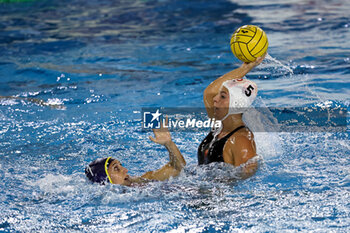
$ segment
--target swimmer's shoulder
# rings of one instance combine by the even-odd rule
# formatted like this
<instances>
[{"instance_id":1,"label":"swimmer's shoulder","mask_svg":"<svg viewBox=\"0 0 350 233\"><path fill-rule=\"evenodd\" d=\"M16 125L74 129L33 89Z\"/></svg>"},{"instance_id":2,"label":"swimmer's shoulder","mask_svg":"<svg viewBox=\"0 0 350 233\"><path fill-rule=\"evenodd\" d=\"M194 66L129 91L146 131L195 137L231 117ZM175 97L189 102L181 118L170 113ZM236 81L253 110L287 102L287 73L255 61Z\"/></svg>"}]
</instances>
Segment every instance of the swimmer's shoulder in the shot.
<instances>
[{"instance_id":1,"label":"swimmer's shoulder","mask_svg":"<svg viewBox=\"0 0 350 233\"><path fill-rule=\"evenodd\" d=\"M240 129L230 136L227 141L233 143L238 140L238 141L245 140L254 141L254 135L252 131L247 127L245 127Z\"/></svg>"},{"instance_id":2,"label":"swimmer's shoulder","mask_svg":"<svg viewBox=\"0 0 350 233\"><path fill-rule=\"evenodd\" d=\"M256 148L253 133L249 130L250 129L246 127L239 130L229 137L229 138L226 142L223 149L223 153L224 161L233 165L238 166L256 155Z\"/></svg>"}]
</instances>

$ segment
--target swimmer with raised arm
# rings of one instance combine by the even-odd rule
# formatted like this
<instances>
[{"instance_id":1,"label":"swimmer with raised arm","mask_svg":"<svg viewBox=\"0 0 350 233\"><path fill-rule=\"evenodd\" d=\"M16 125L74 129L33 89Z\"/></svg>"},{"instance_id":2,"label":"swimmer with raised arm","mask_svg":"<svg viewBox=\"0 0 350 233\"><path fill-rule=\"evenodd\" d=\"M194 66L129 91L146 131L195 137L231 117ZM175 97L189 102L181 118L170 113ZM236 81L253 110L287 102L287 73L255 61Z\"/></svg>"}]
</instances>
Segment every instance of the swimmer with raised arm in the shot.
<instances>
[{"instance_id":1,"label":"swimmer with raised arm","mask_svg":"<svg viewBox=\"0 0 350 233\"><path fill-rule=\"evenodd\" d=\"M172 142L171 136L167 128L163 128L162 124L160 129L153 129L154 134L156 138L148 137L154 142L165 146L169 153L169 162L165 165L159 169L155 171L151 171L147 172L141 176L137 177L133 177L129 176L127 168L123 167L119 161L111 157L106 158L98 159L90 163L85 169L85 173L89 180L95 183L104 184L108 183L117 184L128 186L139 183L146 183L152 181L163 181L169 179L170 177L174 177L178 176L183 168L186 164L185 160L177 147L173 141Z\"/></svg>"},{"instance_id":2,"label":"swimmer with raised arm","mask_svg":"<svg viewBox=\"0 0 350 233\"><path fill-rule=\"evenodd\" d=\"M203 98L207 113L209 118L214 118L221 121L221 127L210 132L201 143L198 149L198 164L208 164L214 162L223 162L234 165L236 167L246 163L247 161L256 156L256 147L253 134L245 124L242 119L243 112L250 106L256 97L257 93L257 85L253 82L244 78L247 73L262 62L265 55L252 62L243 64L238 68L220 77L214 81L205 89ZM257 169L257 162L252 162L243 167L242 174L242 178L251 176Z\"/></svg>"}]
</instances>

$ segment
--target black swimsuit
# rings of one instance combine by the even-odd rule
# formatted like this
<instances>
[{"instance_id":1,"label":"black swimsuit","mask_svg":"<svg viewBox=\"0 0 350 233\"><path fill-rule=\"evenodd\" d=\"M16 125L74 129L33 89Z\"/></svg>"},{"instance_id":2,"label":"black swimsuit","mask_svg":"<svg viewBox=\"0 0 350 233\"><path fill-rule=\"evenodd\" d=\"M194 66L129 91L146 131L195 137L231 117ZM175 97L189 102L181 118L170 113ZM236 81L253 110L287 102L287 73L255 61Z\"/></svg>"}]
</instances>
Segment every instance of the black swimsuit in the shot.
<instances>
[{"instance_id":1,"label":"black swimsuit","mask_svg":"<svg viewBox=\"0 0 350 233\"><path fill-rule=\"evenodd\" d=\"M235 129L224 137L220 139L213 142L210 148L209 147L211 143L214 138L214 133L210 132L207 136L201 143L198 149L198 154L197 152L198 159L198 163L199 165L204 164L208 164L214 162L224 162L223 157L223 149L225 144L229 137L233 135L234 133L243 128L245 128L245 126L240 126Z\"/></svg>"}]
</instances>

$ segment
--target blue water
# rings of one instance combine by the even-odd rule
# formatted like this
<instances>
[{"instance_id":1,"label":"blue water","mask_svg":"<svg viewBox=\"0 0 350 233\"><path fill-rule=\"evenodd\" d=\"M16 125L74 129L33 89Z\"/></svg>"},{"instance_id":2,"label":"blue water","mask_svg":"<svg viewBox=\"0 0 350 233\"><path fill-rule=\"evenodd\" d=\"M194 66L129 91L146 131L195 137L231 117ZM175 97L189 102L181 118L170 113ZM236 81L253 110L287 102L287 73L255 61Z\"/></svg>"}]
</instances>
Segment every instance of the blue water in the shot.
<instances>
[{"instance_id":1,"label":"blue water","mask_svg":"<svg viewBox=\"0 0 350 233\"><path fill-rule=\"evenodd\" d=\"M350 85L350 5L349 1L283 1L174 0L130 1L93 0L55 1L40 0L21 3L0 3L0 96L22 97L0 99L0 231L13 232L233 232L241 231L262 232L300 231L332 232L350 232L350 150L348 133L314 132L256 132L256 145L262 163L258 171L253 177L243 181L234 181L236 170L229 166L214 164L207 167L197 167L196 149L206 132L172 132L172 136L188 163L185 171L178 177L166 182L156 182L140 187L101 186L89 184L83 172L85 165L98 157L113 156L120 159L131 175L140 175L147 171L158 168L168 161L166 150L147 139L150 133L141 131L141 107L203 107L202 90L217 77L239 66L240 62L230 53L229 40L232 32L241 25L256 24L265 30L269 40L269 59L246 76L258 83L259 95L254 106L290 107L301 106L334 106L349 107ZM259 113L244 117L252 130L263 128L269 118ZM64 108L42 106L24 98L37 98L52 104L62 104Z\"/></svg>"}]
</instances>

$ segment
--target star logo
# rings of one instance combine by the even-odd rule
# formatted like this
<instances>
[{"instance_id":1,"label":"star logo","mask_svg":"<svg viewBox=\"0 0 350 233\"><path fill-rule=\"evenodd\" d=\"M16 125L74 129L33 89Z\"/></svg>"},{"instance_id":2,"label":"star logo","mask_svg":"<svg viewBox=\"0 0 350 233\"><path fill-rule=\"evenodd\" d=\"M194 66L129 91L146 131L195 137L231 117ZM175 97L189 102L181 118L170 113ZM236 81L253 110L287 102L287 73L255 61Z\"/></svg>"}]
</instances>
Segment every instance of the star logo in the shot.
<instances>
[{"instance_id":1,"label":"star logo","mask_svg":"<svg viewBox=\"0 0 350 233\"><path fill-rule=\"evenodd\" d=\"M159 109L157 109L156 112L143 112L143 126L145 129L148 128L160 128L161 123L160 120L160 116L163 114L159 112Z\"/></svg>"},{"instance_id":2,"label":"star logo","mask_svg":"<svg viewBox=\"0 0 350 233\"><path fill-rule=\"evenodd\" d=\"M159 116L161 116L161 113L159 113L159 109L157 109L156 113L153 113L151 114L153 117L151 121L152 122L157 119L158 122L159 120Z\"/></svg>"}]
</instances>

